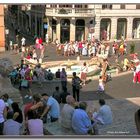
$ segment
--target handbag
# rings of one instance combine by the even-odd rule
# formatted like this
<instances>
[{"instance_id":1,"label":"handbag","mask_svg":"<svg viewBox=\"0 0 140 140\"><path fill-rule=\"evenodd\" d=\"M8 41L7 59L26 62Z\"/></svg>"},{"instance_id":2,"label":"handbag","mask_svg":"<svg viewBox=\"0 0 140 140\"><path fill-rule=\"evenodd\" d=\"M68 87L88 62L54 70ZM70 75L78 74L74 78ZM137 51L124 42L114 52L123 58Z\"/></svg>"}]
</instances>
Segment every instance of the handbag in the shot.
<instances>
[{"instance_id":1,"label":"handbag","mask_svg":"<svg viewBox=\"0 0 140 140\"><path fill-rule=\"evenodd\" d=\"M82 87L81 82L79 77L75 78L75 85L76 89L81 89Z\"/></svg>"},{"instance_id":2,"label":"handbag","mask_svg":"<svg viewBox=\"0 0 140 140\"><path fill-rule=\"evenodd\" d=\"M21 81L21 87L28 87L28 81L24 79Z\"/></svg>"}]
</instances>

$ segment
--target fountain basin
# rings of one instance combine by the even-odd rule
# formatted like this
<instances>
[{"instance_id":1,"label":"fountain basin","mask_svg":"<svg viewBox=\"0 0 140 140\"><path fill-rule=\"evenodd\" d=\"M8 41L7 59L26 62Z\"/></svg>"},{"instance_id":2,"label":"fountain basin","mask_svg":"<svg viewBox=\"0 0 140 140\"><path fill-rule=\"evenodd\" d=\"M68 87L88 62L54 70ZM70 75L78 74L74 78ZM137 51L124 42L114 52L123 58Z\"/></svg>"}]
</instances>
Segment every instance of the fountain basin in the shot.
<instances>
[{"instance_id":1,"label":"fountain basin","mask_svg":"<svg viewBox=\"0 0 140 140\"><path fill-rule=\"evenodd\" d=\"M68 66L57 66L49 68L54 75L59 68L61 72L62 68L65 68L67 73L68 78L69 77L72 77L73 72L76 72L77 75L80 75L81 67L82 66L77 65L73 65L75 66L71 66L68 70L67 67ZM88 71L87 76L93 76L99 72L100 72L100 69L95 65L91 66L88 68ZM48 70L47 68L46 70Z\"/></svg>"}]
</instances>

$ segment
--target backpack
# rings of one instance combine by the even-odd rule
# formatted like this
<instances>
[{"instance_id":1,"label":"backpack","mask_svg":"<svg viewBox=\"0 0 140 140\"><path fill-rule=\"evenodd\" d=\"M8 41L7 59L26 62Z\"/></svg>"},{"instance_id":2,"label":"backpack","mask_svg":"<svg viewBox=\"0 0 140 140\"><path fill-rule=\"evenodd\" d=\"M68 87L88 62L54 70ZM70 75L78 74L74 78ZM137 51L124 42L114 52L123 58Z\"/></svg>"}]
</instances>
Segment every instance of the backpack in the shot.
<instances>
[{"instance_id":1,"label":"backpack","mask_svg":"<svg viewBox=\"0 0 140 140\"><path fill-rule=\"evenodd\" d=\"M73 79L73 81L74 79L73 84L76 88L77 89L81 89L83 87L79 84L82 82L80 78L78 77L77 77Z\"/></svg>"}]
</instances>

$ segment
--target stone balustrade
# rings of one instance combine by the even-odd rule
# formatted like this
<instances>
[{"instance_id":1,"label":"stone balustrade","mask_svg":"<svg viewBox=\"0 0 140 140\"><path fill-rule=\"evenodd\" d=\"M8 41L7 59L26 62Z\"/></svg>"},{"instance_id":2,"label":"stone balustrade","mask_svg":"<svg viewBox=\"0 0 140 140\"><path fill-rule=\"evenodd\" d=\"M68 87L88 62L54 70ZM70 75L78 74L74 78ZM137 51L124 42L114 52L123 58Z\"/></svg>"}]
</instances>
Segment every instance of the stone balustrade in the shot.
<instances>
[{"instance_id":1,"label":"stone balustrade","mask_svg":"<svg viewBox=\"0 0 140 140\"><path fill-rule=\"evenodd\" d=\"M76 8L78 9L66 8L57 8L53 9L51 8L47 8L46 11L46 16L49 16L62 17L67 15L67 17L89 17L94 16L95 12L94 13L94 9L80 9Z\"/></svg>"}]
</instances>

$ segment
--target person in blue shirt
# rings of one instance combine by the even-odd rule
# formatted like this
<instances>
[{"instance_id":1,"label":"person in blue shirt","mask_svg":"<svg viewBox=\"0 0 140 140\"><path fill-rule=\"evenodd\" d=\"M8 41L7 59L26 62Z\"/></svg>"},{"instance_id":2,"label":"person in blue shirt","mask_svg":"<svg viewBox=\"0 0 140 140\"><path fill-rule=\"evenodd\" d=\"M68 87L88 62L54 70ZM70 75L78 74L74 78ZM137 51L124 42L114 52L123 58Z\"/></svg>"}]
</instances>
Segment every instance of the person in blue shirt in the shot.
<instances>
[{"instance_id":1,"label":"person in blue shirt","mask_svg":"<svg viewBox=\"0 0 140 140\"><path fill-rule=\"evenodd\" d=\"M104 125L108 125L112 124L113 120L112 115L112 111L109 105L106 105L105 100L103 99L101 99L99 100L100 108L98 112L94 112L93 115L94 120L98 122L100 124Z\"/></svg>"},{"instance_id":2,"label":"person in blue shirt","mask_svg":"<svg viewBox=\"0 0 140 140\"><path fill-rule=\"evenodd\" d=\"M41 116L42 119L43 117L46 113L50 115L49 116L51 117L51 122L54 122L58 120L60 116L60 108L59 104L56 99L51 96L50 97L45 93L41 95L43 96L42 97L44 101L46 106Z\"/></svg>"},{"instance_id":3,"label":"person in blue shirt","mask_svg":"<svg viewBox=\"0 0 140 140\"><path fill-rule=\"evenodd\" d=\"M92 126L91 121L86 111L87 105L87 103L85 102L80 102L79 104L79 108L74 111L72 119L72 127L74 131L77 135L87 135Z\"/></svg>"}]
</instances>

